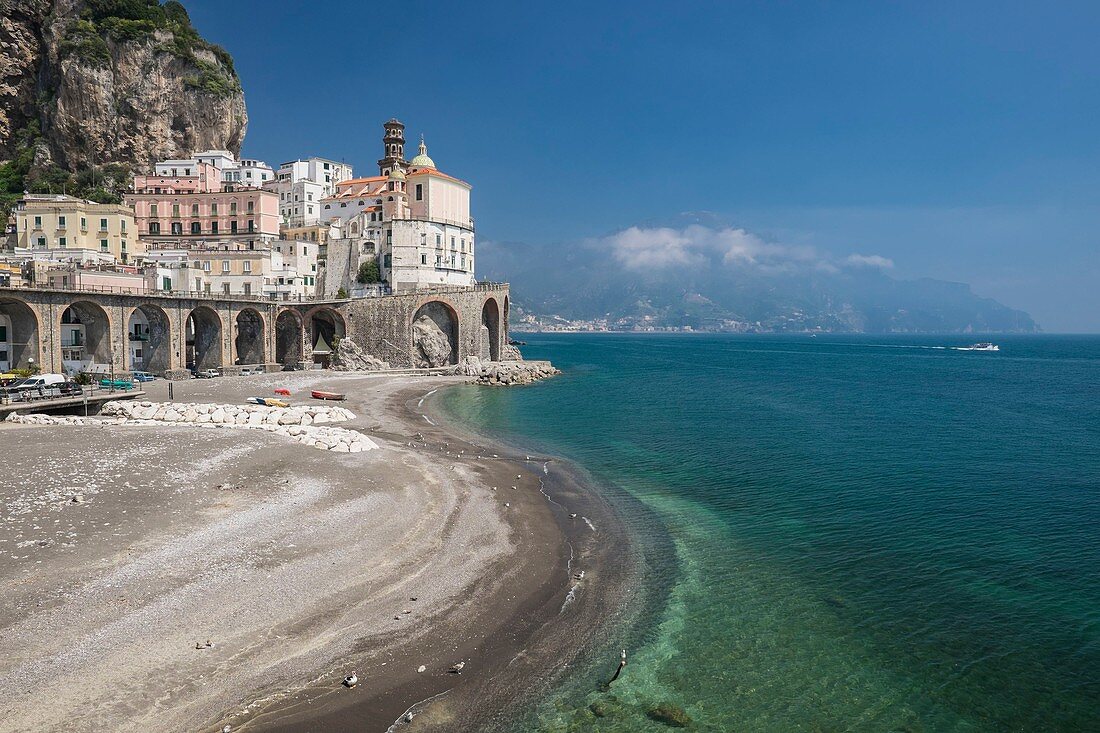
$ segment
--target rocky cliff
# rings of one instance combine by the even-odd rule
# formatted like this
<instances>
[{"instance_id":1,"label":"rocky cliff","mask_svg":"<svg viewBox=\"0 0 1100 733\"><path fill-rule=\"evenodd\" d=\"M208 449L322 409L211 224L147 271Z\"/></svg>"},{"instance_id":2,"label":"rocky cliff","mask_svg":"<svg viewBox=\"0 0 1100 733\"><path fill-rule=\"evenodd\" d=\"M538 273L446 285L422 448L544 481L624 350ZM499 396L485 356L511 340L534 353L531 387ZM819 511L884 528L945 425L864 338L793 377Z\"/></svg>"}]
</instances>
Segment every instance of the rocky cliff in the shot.
<instances>
[{"instance_id":1,"label":"rocky cliff","mask_svg":"<svg viewBox=\"0 0 1100 733\"><path fill-rule=\"evenodd\" d=\"M227 149L239 154L248 121L243 94L231 57L224 49L204 41L192 27L185 8L175 0L162 4L157 0L0 0L0 157L12 163L20 162L32 178L58 177L58 170L71 173L114 162L136 171L147 171L155 159L176 157L207 148Z\"/></svg>"}]
</instances>

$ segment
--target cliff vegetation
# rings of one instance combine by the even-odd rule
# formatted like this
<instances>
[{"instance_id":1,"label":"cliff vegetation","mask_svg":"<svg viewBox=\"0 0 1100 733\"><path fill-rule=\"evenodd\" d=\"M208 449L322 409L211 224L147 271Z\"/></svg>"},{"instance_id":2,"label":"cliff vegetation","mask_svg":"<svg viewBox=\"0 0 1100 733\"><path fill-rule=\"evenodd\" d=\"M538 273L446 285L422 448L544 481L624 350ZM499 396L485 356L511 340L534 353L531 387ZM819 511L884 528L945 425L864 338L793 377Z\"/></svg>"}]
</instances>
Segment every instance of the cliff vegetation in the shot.
<instances>
[{"instance_id":1,"label":"cliff vegetation","mask_svg":"<svg viewBox=\"0 0 1100 733\"><path fill-rule=\"evenodd\" d=\"M25 191L67 193L99 201L116 202L133 172L148 171L156 159L185 156L201 149L218 148L238 153L248 124L241 84L228 51L202 38L192 25L184 5L174 0L0 0L0 159L0 205L8 206Z\"/></svg>"}]
</instances>

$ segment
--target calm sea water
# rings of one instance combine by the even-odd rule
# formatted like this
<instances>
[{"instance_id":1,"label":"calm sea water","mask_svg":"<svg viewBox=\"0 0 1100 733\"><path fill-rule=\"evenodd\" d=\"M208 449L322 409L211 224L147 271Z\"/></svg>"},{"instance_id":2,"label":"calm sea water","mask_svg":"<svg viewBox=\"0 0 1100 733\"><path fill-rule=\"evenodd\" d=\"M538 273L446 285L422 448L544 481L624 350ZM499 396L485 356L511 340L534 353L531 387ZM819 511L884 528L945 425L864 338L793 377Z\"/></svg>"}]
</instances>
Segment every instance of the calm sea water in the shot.
<instances>
[{"instance_id":1,"label":"calm sea water","mask_svg":"<svg viewBox=\"0 0 1100 733\"><path fill-rule=\"evenodd\" d=\"M632 662L611 693L595 684L609 666L611 649L593 650L603 667L579 667L517 730L667 731L645 713L661 701L684 708L698 731L1100 731L1100 337L998 337L999 354L943 349L969 340L952 337L747 337L692 335L529 335L528 358L551 358L566 375L526 389L454 388L444 396L446 410L483 431L575 460L602 483L638 499L648 519L634 519L629 503L619 502L647 555L655 607L608 646L629 642Z\"/></svg>"}]
</instances>

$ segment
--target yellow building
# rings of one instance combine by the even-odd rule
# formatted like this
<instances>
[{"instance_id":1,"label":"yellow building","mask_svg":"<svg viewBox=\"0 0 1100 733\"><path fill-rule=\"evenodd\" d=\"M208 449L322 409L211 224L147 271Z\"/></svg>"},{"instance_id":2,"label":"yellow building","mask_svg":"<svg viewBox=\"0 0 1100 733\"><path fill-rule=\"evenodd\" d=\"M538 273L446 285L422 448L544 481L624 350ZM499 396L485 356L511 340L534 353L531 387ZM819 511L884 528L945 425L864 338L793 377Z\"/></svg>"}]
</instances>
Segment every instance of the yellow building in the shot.
<instances>
[{"instance_id":1,"label":"yellow building","mask_svg":"<svg viewBox=\"0 0 1100 733\"><path fill-rule=\"evenodd\" d=\"M17 246L33 250L51 250L82 249L109 253L120 263L133 263L145 250L144 244L139 240L133 211L130 207L114 204L101 204L64 195L40 194L27 194L16 206L14 212L17 230Z\"/></svg>"},{"instance_id":2,"label":"yellow building","mask_svg":"<svg viewBox=\"0 0 1100 733\"><path fill-rule=\"evenodd\" d=\"M285 240L296 240L314 242L321 244L326 244L334 228L331 224L327 223L304 226L280 226L280 239Z\"/></svg>"}]
</instances>

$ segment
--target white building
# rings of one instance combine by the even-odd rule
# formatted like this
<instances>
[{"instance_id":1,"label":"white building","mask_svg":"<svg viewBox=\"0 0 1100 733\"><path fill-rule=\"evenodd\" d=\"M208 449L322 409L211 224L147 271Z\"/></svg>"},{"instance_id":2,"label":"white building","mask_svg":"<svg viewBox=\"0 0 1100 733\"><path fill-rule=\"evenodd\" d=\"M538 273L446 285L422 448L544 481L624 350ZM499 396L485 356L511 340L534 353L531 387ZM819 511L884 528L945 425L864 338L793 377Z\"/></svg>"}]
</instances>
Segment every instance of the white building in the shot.
<instances>
[{"instance_id":1,"label":"white building","mask_svg":"<svg viewBox=\"0 0 1100 733\"><path fill-rule=\"evenodd\" d=\"M281 165L273 181L265 187L279 194L280 223L287 228L317 225L322 219L321 200L335 194L337 184L353 178L351 165L322 158L315 157L286 162Z\"/></svg>"},{"instance_id":2,"label":"white building","mask_svg":"<svg viewBox=\"0 0 1100 733\"><path fill-rule=\"evenodd\" d=\"M222 184L253 187L261 187L274 180L275 174L272 168L262 161L251 159L237 160L229 150L209 150L196 153L192 158L160 161L154 165L154 171L156 176L187 177L199 175L199 163L212 166L217 170Z\"/></svg>"},{"instance_id":3,"label":"white building","mask_svg":"<svg viewBox=\"0 0 1100 733\"><path fill-rule=\"evenodd\" d=\"M339 282L349 289L358 265L370 257L377 257L382 277L394 293L407 292L441 286L472 287L475 283L475 237L473 220L470 214L470 184L439 171L422 139L418 155L408 162L403 159L404 125L395 119L384 124L383 158L378 161L380 176L352 179L338 184L336 193L322 202L321 217L339 228L339 237L329 240L327 247L325 288L326 294Z\"/></svg>"}]
</instances>

